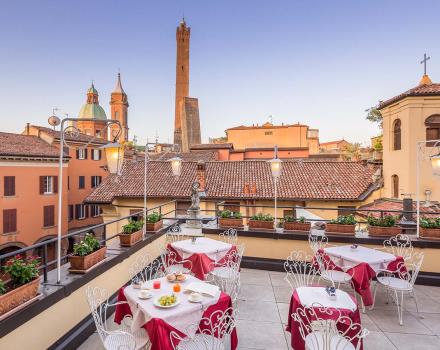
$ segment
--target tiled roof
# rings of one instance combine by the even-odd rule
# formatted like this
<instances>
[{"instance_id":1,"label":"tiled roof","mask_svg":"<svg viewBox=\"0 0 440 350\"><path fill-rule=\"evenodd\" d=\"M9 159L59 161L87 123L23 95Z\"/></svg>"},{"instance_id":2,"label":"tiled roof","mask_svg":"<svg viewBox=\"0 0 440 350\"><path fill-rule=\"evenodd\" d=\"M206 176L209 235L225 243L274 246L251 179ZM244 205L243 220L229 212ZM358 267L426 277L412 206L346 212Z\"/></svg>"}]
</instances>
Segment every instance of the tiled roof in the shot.
<instances>
[{"instance_id":1,"label":"tiled roof","mask_svg":"<svg viewBox=\"0 0 440 350\"><path fill-rule=\"evenodd\" d=\"M278 195L280 199L317 200L360 200L375 187L372 181L372 176L377 168L355 162L339 162L285 161L278 187ZM273 181L268 161L218 161L206 163L206 197L211 199L234 198L272 199L274 194ZM182 162L182 175L177 179L173 178L171 171L171 165L167 162L157 162L153 161L148 164L147 195L151 197L163 197L171 199L189 197L191 184L196 178L196 162ZM116 180L116 176L110 176L86 199L90 202L103 203L109 203L116 197L142 197L144 185L144 163L126 161L121 176ZM248 193L254 191L245 191L245 187L253 187L257 188L254 194Z\"/></svg>"},{"instance_id":2,"label":"tiled roof","mask_svg":"<svg viewBox=\"0 0 440 350\"><path fill-rule=\"evenodd\" d=\"M376 200L373 202L366 205L360 207L359 209L378 210L382 210L385 214L394 215L399 214L392 211L403 211L403 201L398 199L381 198ZM422 216L429 217L439 217L440 215L432 213L440 213L440 204L437 202L433 202L428 206L424 205L423 201L420 207L420 211ZM357 212L358 215L366 217L370 215L377 217L380 217L380 212L370 212L372 213L364 212ZM416 201L413 201L413 211L416 211Z\"/></svg>"},{"instance_id":3,"label":"tiled roof","mask_svg":"<svg viewBox=\"0 0 440 350\"><path fill-rule=\"evenodd\" d=\"M201 152L194 151L189 152L182 152L180 153L176 152L160 153L156 153L150 154L150 160L158 160L165 161L175 157L179 157L182 158L182 161L191 161L195 162L200 161L212 161L216 160L216 152L214 151L211 152L207 151L199 151ZM144 155L142 152L142 156Z\"/></svg>"},{"instance_id":4,"label":"tiled roof","mask_svg":"<svg viewBox=\"0 0 440 350\"><path fill-rule=\"evenodd\" d=\"M406 97L415 96L440 96L440 84L436 83L428 84L420 85L409 90L394 97L380 103L378 109L381 109L394 103Z\"/></svg>"},{"instance_id":5,"label":"tiled roof","mask_svg":"<svg viewBox=\"0 0 440 350\"><path fill-rule=\"evenodd\" d=\"M36 136L17 134L0 132L0 156L5 157L15 157L58 158L59 154L59 150Z\"/></svg>"},{"instance_id":6,"label":"tiled roof","mask_svg":"<svg viewBox=\"0 0 440 350\"><path fill-rule=\"evenodd\" d=\"M338 144L343 142L347 142L346 140L342 139L340 140L332 141L320 143L320 145L327 145Z\"/></svg>"},{"instance_id":7,"label":"tiled roof","mask_svg":"<svg viewBox=\"0 0 440 350\"><path fill-rule=\"evenodd\" d=\"M105 144L109 142L107 140L88 135L81 133L75 134L65 133L65 137L66 141L77 142L86 142L84 143L91 142L97 144ZM54 138L59 140L60 136L60 132L46 127L40 126L32 125L29 127L37 129L40 131L45 133Z\"/></svg>"},{"instance_id":8,"label":"tiled roof","mask_svg":"<svg viewBox=\"0 0 440 350\"><path fill-rule=\"evenodd\" d=\"M193 150L202 150L221 149L231 149L233 148L233 144L231 143L213 143L211 144L196 144L191 146L190 149Z\"/></svg>"}]
</instances>

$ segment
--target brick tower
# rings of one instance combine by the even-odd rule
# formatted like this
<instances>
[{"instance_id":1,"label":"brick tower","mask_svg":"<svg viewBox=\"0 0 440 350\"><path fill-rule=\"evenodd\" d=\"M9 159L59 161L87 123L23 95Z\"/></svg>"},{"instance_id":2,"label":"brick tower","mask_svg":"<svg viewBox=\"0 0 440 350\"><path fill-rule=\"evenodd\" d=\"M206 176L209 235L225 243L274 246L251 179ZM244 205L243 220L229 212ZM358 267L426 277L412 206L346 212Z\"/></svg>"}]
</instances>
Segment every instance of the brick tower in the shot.
<instances>
[{"instance_id":1,"label":"brick tower","mask_svg":"<svg viewBox=\"0 0 440 350\"><path fill-rule=\"evenodd\" d=\"M111 95L110 105L111 107L111 119L118 120L120 123L122 128L121 133L119 137L119 142L128 142L128 107L129 107L127 95L122 87L120 73L118 73L117 83L115 88ZM115 135L116 137L118 126L112 126L111 135L112 139Z\"/></svg>"}]
</instances>

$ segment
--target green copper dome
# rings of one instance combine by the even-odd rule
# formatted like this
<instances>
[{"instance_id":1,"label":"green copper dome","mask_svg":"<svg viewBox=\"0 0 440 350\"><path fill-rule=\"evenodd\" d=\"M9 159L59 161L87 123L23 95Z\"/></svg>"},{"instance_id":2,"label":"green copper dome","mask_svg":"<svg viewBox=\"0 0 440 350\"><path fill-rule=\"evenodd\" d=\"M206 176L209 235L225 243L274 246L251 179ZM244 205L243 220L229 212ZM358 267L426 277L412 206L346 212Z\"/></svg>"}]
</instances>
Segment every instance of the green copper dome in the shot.
<instances>
[{"instance_id":1,"label":"green copper dome","mask_svg":"<svg viewBox=\"0 0 440 350\"><path fill-rule=\"evenodd\" d=\"M105 120L107 119L106 114L103 108L98 104L92 104L87 103L82 106L79 113L78 118L91 118L101 120Z\"/></svg>"},{"instance_id":2,"label":"green copper dome","mask_svg":"<svg viewBox=\"0 0 440 350\"><path fill-rule=\"evenodd\" d=\"M98 92L95 88L93 84L93 82L91 86L88 90L87 93L99 94L98 93Z\"/></svg>"}]
</instances>

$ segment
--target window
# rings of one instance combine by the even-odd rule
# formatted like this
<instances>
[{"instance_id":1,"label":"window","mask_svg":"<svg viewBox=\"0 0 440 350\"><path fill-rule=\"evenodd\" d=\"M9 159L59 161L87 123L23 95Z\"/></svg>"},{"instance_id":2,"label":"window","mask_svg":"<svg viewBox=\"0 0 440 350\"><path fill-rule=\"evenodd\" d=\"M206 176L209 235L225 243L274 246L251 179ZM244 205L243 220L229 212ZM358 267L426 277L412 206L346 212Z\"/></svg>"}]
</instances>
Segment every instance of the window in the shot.
<instances>
[{"instance_id":1,"label":"window","mask_svg":"<svg viewBox=\"0 0 440 350\"><path fill-rule=\"evenodd\" d=\"M396 119L394 122L393 127L393 149L396 150L401 150L401 123L400 119Z\"/></svg>"},{"instance_id":2,"label":"window","mask_svg":"<svg viewBox=\"0 0 440 350\"><path fill-rule=\"evenodd\" d=\"M82 160L87 159L87 155L88 151L87 148L78 148L76 151L76 159L78 159Z\"/></svg>"},{"instance_id":3,"label":"window","mask_svg":"<svg viewBox=\"0 0 440 350\"><path fill-rule=\"evenodd\" d=\"M15 176L4 176L4 196L15 196Z\"/></svg>"},{"instance_id":4,"label":"window","mask_svg":"<svg viewBox=\"0 0 440 350\"><path fill-rule=\"evenodd\" d=\"M240 202L225 202L224 206L224 210L227 210L235 212L240 212Z\"/></svg>"},{"instance_id":5,"label":"window","mask_svg":"<svg viewBox=\"0 0 440 350\"><path fill-rule=\"evenodd\" d=\"M67 189L70 190L70 176L68 176L67 179Z\"/></svg>"},{"instance_id":6,"label":"window","mask_svg":"<svg viewBox=\"0 0 440 350\"><path fill-rule=\"evenodd\" d=\"M75 217L77 220L81 220L86 218L86 206L82 204L79 204L75 205Z\"/></svg>"},{"instance_id":7,"label":"window","mask_svg":"<svg viewBox=\"0 0 440 350\"><path fill-rule=\"evenodd\" d=\"M74 207L73 205L69 205L68 208L68 220L69 222L73 220L74 218Z\"/></svg>"},{"instance_id":8,"label":"window","mask_svg":"<svg viewBox=\"0 0 440 350\"><path fill-rule=\"evenodd\" d=\"M142 220L143 216L143 210L139 208L137 209L130 209L130 211L131 219L135 221ZM135 214L137 215L134 215Z\"/></svg>"},{"instance_id":9,"label":"window","mask_svg":"<svg viewBox=\"0 0 440 350\"><path fill-rule=\"evenodd\" d=\"M296 210L288 209L284 209L283 212L283 217L289 216L292 217L296 218Z\"/></svg>"},{"instance_id":10,"label":"window","mask_svg":"<svg viewBox=\"0 0 440 350\"><path fill-rule=\"evenodd\" d=\"M102 151L99 149L93 149L91 155L92 153L92 160L97 160L95 161L101 160L102 155Z\"/></svg>"},{"instance_id":11,"label":"window","mask_svg":"<svg viewBox=\"0 0 440 350\"><path fill-rule=\"evenodd\" d=\"M12 233L17 231L17 209L4 209L3 212L3 232L4 234L8 233Z\"/></svg>"},{"instance_id":12,"label":"window","mask_svg":"<svg viewBox=\"0 0 440 350\"><path fill-rule=\"evenodd\" d=\"M51 206L44 206L43 209L43 226L46 227L50 227L54 226L55 222L55 206L53 205L49 205Z\"/></svg>"},{"instance_id":13,"label":"window","mask_svg":"<svg viewBox=\"0 0 440 350\"><path fill-rule=\"evenodd\" d=\"M64 145L63 150L64 156L69 156L69 147L65 146Z\"/></svg>"},{"instance_id":14,"label":"window","mask_svg":"<svg viewBox=\"0 0 440 350\"><path fill-rule=\"evenodd\" d=\"M100 129L96 129L95 132L95 136L97 137L101 137L100 132L101 134L101 130Z\"/></svg>"},{"instance_id":15,"label":"window","mask_svg":"<svg viewBox=\"0 0 440 350\"><path fill-rule=\"evenodd\" d=\"M392 185L391 183L392 189L392 197L395 198L399 198L399 180L398 175L392 175L391 179Z\"/></svg>"},{"instance_id":16,"label":"window","mask_svg":"<svg viewBox=\"0 0 440 350\"><path fill-rule=\"evenodd\" d=\"M355 212L348 209L356 209L356 207L354 206L338 206L338 216L342 216L353 215L355 214Z\"/></svg>"},{"instance_id":17,"label":"window","mask_svg":"<svg viewBox=\"0 0 440 350\"><path fill-rule=\"evenodd\" d=\"M91 216L93 217L97 217L99 216L101 212L100 211L100 207L97 205L91 205Z\"/></svg>"},{"instance_id":18,"label":"window","mask_svg":"<svg viewBox=\"0 0 440 350\"><path fill-rule=\"evenodd\" d=\"M436 140L440 140L440 115L432 115L425 120L426 132L426 141ZM429 147L434 147L434 146L436 142L427 142L426 146Z\"/></svg>"},{"instance_id":19,"label":"window","mask_svg":"<svg viewBox=\"0 0 440 350\"><path fill-rule=\"evenodd\" d=\"M273 135L273 132L271 131L267 131L263 134L268 135Z\"/></svg>"},{"instance_id":20,"label":"window","mask_svg":"<svg viewBox=\"0 0 440 350\"><path fill-rule=\"evenodd\" d=\"M91 187L94 188L98 187L102 181L102 176L91 176Z\"/></svg>"},{"instance_id":21,"label":"window","mask_svg":"<svg viewBox=\"0 0 440 350\"><path fill-rule=\"evenodd\" d=\"M85 176L79 176L79 189L84 189L85 187Z\"/></svg>"},{"instance_id":22,"label":"window","mask_svg":"<svg viewBox=\"0 0 440 350\"><path fill-rule=\"evenodd\" d=\"M58 192L58 177L56 176L40 176L40 194L53 194Z\"/></svg>"}]
</instances>

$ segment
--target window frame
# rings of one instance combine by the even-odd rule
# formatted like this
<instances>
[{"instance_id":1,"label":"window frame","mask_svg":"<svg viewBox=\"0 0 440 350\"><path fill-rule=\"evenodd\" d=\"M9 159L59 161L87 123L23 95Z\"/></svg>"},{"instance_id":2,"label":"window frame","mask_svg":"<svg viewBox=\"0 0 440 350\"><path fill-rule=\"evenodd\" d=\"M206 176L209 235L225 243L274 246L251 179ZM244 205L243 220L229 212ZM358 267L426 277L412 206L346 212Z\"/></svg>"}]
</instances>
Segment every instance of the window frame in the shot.
<instances>
[{"instance_id":1,"label":"window frame","mask_svg":"<svg viewBox=\"0 0 440 350\"><path fill-rule=\"evenodd\" d=\"M76 219L78 220L82 220L86 219L86 206L83 204L77 204L76 207ZM80 215L81 214L83 215Z\"/></svg>"},{"instance_id":2,"label":"window frame","mask_svg":"<svg viewBox=\"0 0 440 350\"><path fill-rule=\"evenodd\" d=\"M4 183L4 187L3 196L6 197L12 197L16 196L15 176L5 176L3 177Z\"/></svg>"},{"instance_id":3,"label":"window frame","mask_svg":"<svg viewBox=\"0 0 440 350\"><path fill-rule=\"evenodd\" d=\"M100 176L92 175L91 178L91 188L95 188L99 186L102 182L102 176Z\"/></svg>"},{"instance_id":4,"label":"window frame","mask_svg":"<svg viewBox=\"0 0 440 350\"><path fill-rule=\"evenodd\" d=\"M50 194L54 194L54 177L52 176L44 176L44 185L43 194L47 195Z\"/></svg>"},{"instance_id":5,"label":"window frame","mask_svg":"<svg viewBox=\"0 0 440 350\"><path fill-rule=\"evenodd\" d=\"M86 185L86 181L85 176L80 176L82 175L78 176L78 189L85 189Z\"/></svg>"},{"instance_id":6,"label":"window frame","mask_svg":"<svg viewBox=\"0 0 440 350\"><path fill-rule=\"evenodd\" d=\"M392 198L397 199L399 198L399 177L397 174L393 174L391 177L391 187L392 191L391 196Z\"/></svg>"},{"instance_id":7,"label":"window frame","mask_svg":"<svg viewBox=\"0 0 440 350\"><path fill-rule=\"evenodd\" d=\"M43 206L43 228L47 228L54 227L55 225L55 205L46 205L48 206Z\"/></svg>"},{"instance_id":8,"label":"window frame","mask_svg":"<svg viewBox=\"0 0 440 350\"><path fill-rule=\"evenodd\" d=\"M402 124L400 119L398 118L393 121L393 130L392 128L393 136L393 150L401 150L402 148Z\"/></svg>"},{"instance_id":9,"label":"window frame","mask_svg":"<svg viewBox=\"0 0 440 350\"><path fill-rule=\"evenodd\" d=\"M90 208L91 213L91 217L95 218L100 216L100 209L99 205L92 205L90 206L91 210Z\"/></svg>"},{"instance_id":10,"label":"window frame","mask_svg":"<svg viewBox=\"0 0 440 350\"><path fill-rule=\"evenodd\" d=\"M3 209L2 214L3 221L3 225L2 230L3 234L12 234L17 233L17 210L16 208L12 208L10 209ZM11 214L14 219L12 225L10 221L12 219L8 218L8 222L5 218L7 213ZM9 228L8 227L8 226L12 226L13 227Z\"/></svg>"}]
</instances>

